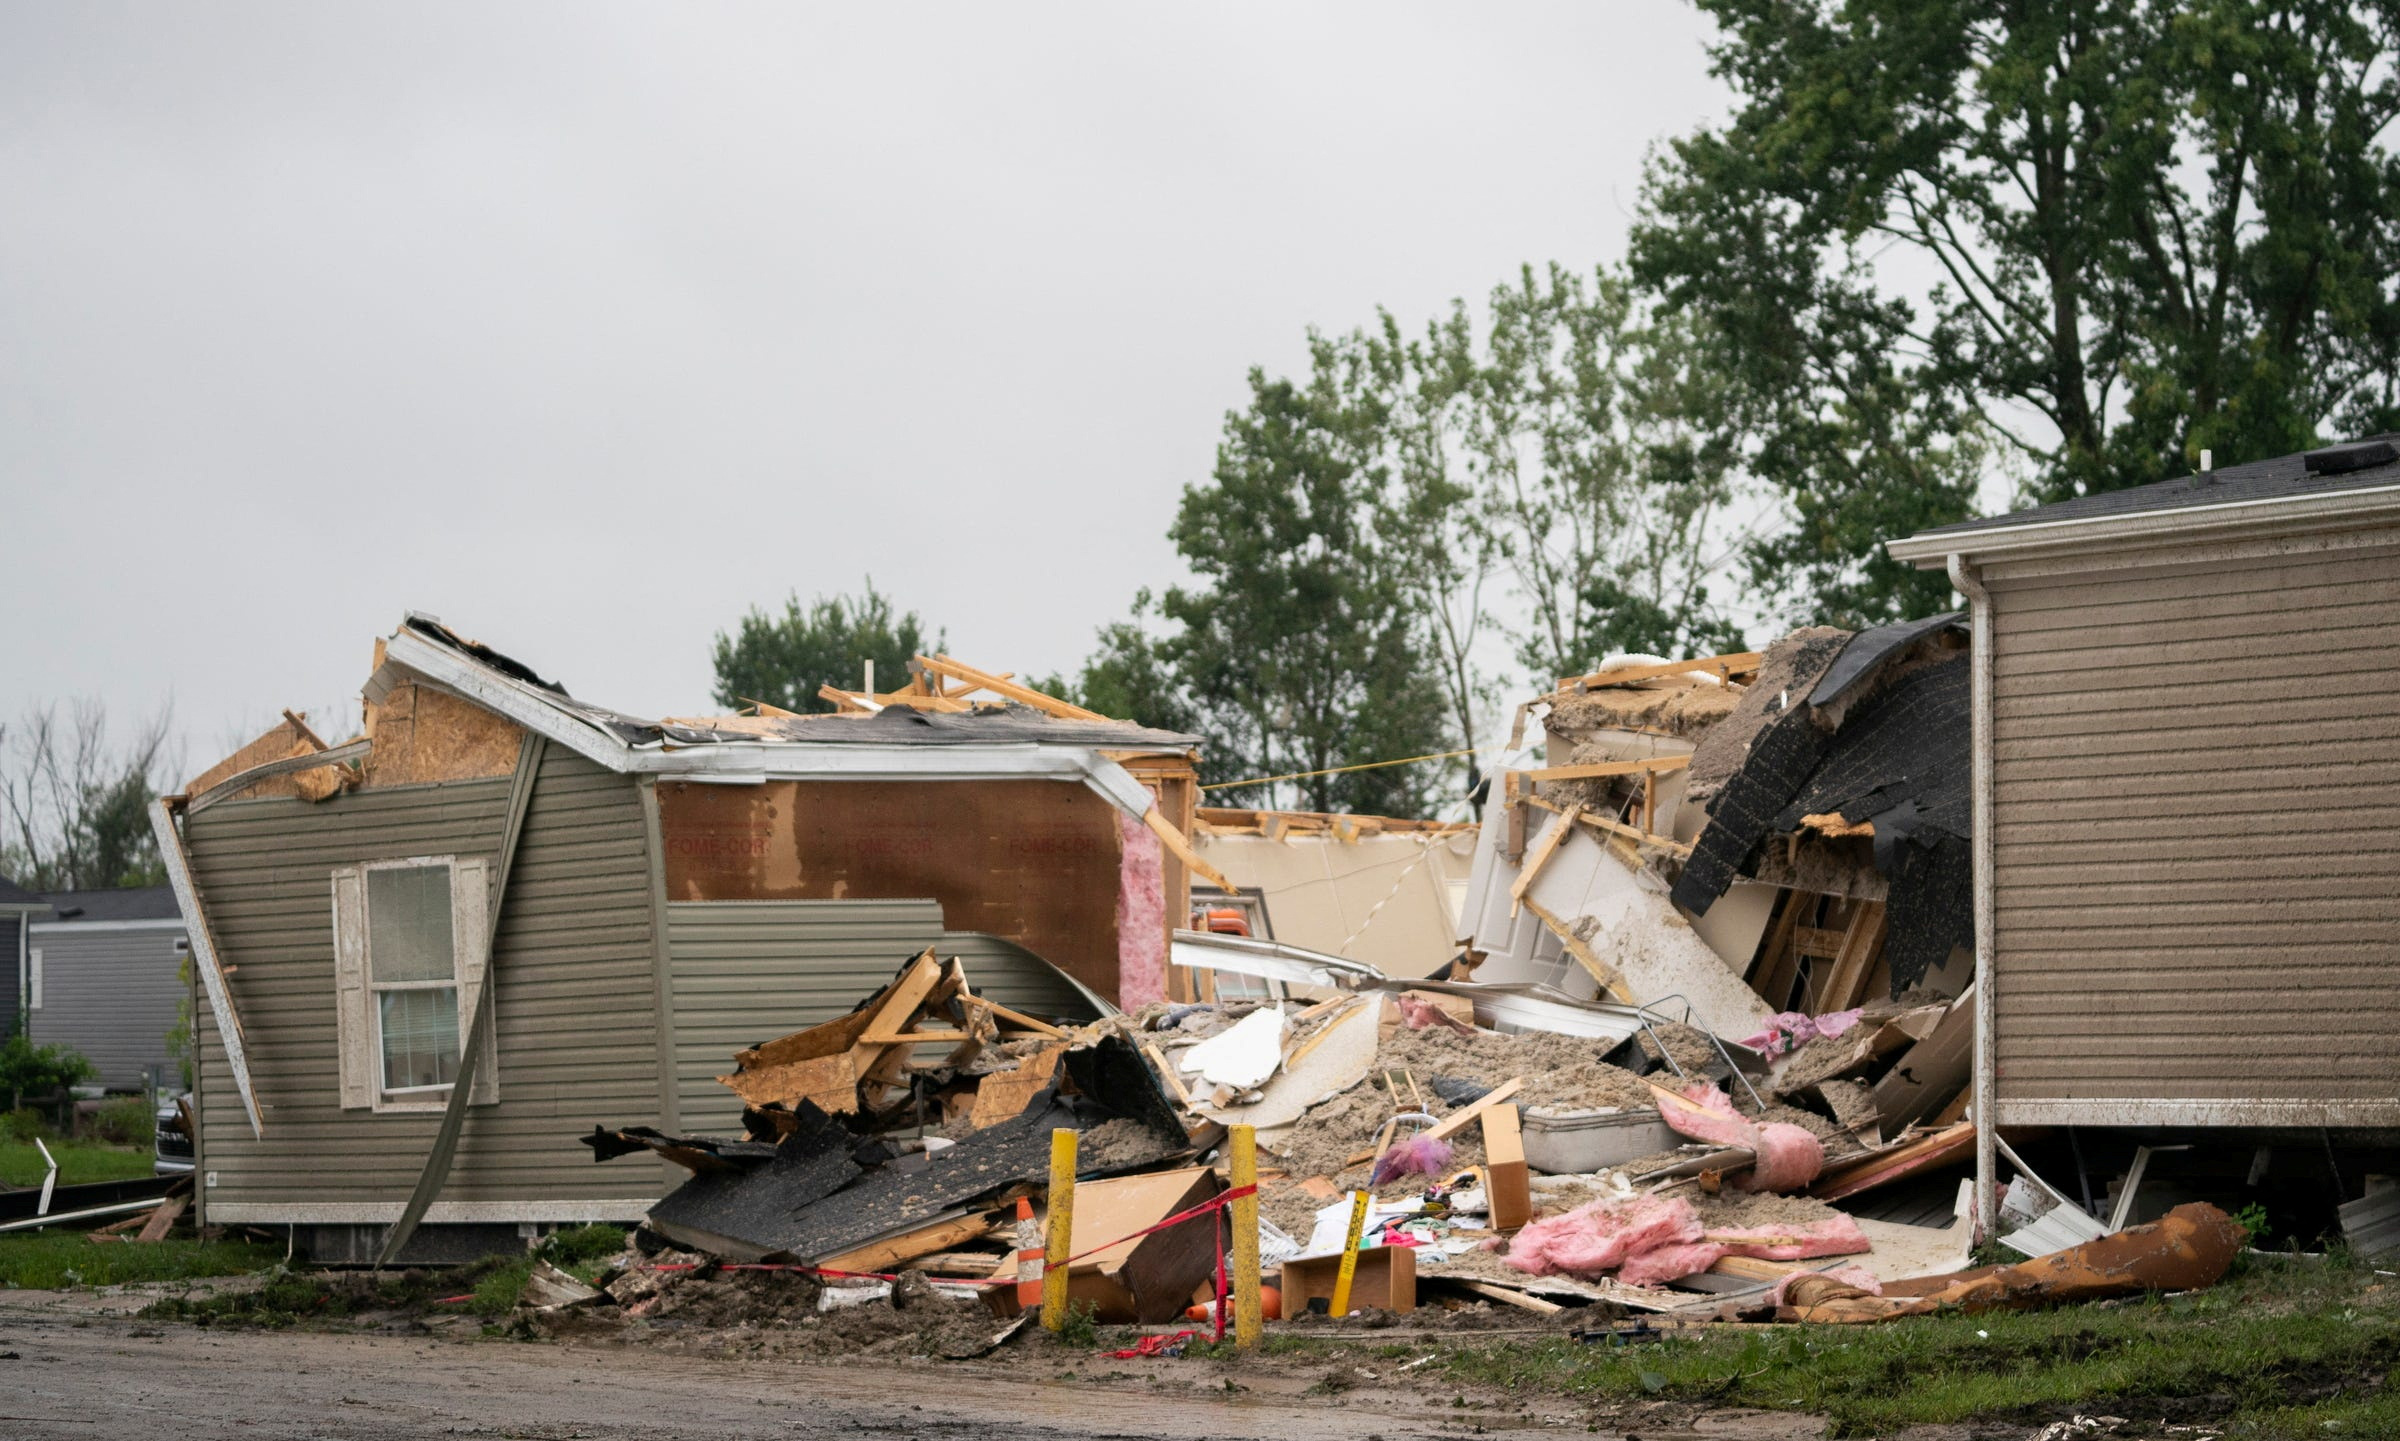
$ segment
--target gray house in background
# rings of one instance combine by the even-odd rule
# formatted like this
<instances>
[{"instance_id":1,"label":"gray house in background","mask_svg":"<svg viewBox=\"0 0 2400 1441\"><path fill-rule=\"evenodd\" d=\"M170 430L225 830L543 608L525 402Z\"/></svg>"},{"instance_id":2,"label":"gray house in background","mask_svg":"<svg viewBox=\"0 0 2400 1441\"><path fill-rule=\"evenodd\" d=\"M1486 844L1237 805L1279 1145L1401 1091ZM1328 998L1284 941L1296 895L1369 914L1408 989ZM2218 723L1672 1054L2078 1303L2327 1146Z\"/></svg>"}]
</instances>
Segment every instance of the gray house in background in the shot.
<instances>
[{"instance_id":1,"label":"gray house in background","mask_svg":"<svg viewBox=\"0 0 2400 1441\"><path fill-rule=\"evenodd\" d=\"M28 976L29 951L26 925L31 918L48 914L48 904L38 896L24 890L5 877L0 877L0 967L5 969L7 984L0 988L0 1041L16 1033L20 1027Z\"/></svg>"},{"instance_id":2,"label":"gray house in background","mask_svg":"<svg viewBox=\"0 0 2400 1441\"><path fill-rule=\"evenodd\" d=\"M37 898L50 914L33 916L27 927L24 1028L35 1044L70 1046L94 1063L98 1082L111 1090L140 1090L154 1084L180 1083L166 1044L188 990L180 968L188 949L184 921L170 886L151 887L52 893Z\"/></svg>"}]
</instances>

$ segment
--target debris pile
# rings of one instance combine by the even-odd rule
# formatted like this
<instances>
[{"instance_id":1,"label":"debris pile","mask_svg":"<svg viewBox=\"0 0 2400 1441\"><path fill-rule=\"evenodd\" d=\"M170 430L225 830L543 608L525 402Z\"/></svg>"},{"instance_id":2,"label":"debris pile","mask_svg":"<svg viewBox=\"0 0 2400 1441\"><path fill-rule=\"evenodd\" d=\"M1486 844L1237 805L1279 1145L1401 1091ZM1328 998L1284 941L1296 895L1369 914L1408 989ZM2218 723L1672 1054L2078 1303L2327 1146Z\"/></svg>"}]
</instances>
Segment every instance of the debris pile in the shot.
<instances>
[{"instance_id":1,"label":"debris pile","mask_svg":"<svg viewBox=\"0 0 2400 1441\"><path fill-rule=\"evenodd\" d=\"M827 1315L860 1294L901 1310L932 1295L976 1320L939 1345L975 1346L1038 1304L1064 1244L1067 1303L1104 1321L1159 1325L1224 1316L1234 1227L1252 1190L1232 1159L1228 1127L1256 1135L1258 1250L1284 1317L1505 1307L1551 1316L1602 1303L1693 1318L1876 1319L1945 1303L2033 1304L2161 1284L2155 1248L2132 1243L1990 1273L1965 1270L1977 1231L1961 1176L1977 1137L1965 1110L1974 984L1967 940L1964 653L1955 616L1858 633L1804 630L1761 654L1620 666L1567 682L1519 715L1544 727L1550 764L1505 769L1491 793L1460 927L1468 946L1442 980L1383 981L1367 966L1259 938L1210 911L1173 942L1184 997L1073 1025L1009 1009L976 994L960 961L922 953L847 1016L742 1050L721 1082L745 1103L740 1139L598 1129L588 1140L599 1158L654 1151L693 1173L650 1211L646 1243L690 1259L629 1265L589 1301L632 1317L755 1300ZM2021 1232L2091 1244L2106 1231L2018 1163ZM2169 1228L2198 1257L2172 1283L2206 1284L2231 1256L2223 1214L2209 1209ZM1073 1166L1073 1201L1044 1257L1056 1163ZM1220 960L1242 987L1199 975ZM817 1290L743 1276L806 1277Z\"/></svg>"}]
</instances>

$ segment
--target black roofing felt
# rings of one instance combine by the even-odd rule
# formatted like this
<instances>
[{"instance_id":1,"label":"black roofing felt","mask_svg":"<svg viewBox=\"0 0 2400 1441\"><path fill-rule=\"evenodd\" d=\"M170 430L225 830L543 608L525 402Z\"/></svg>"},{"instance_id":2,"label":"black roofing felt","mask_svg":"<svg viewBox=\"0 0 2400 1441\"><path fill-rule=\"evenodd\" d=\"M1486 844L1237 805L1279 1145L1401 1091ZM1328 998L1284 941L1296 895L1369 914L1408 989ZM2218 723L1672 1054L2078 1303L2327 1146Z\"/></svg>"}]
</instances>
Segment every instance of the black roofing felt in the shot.
<instances>
[{"instance_id":1,"label":"black roofing felt","mask_svg":"<svg viewBox=\"0 0 2400 1441\"><path fill-rule=\"evenodd\" d=\"M1085 1157L1087 1175L1139 1169L1188 1150L1190 1144L1147 1064L1125 1037L1113 1035L1064 1057L1069 1081L1086 1094L1064 1097L1055 1085L1037 1094L1021 1115L972 1133L938 1152L898 1157L864 1170L854 1161L856 1139L806 1106L800 1128L778 1148L773 1162L744 1172L696 1175L658 1202L648 1214L662 1224L738 1240L762 1252L820 1260L1048 1173L1054 1129L1088 1130L1114 1120L1135 1123L1104 1158ZM603 1144L594 1142L597 1157L607 1159Z\"/></svg>"},{"instance_id":2,"label":"black roofing felt","mask_svg":"<svg viewBox=\"0 0 2400 1441\"><path fill-rule=\"evenodd\" d=\"M2132 488L2099 493L2016 512L1955 523L1919 533L1930 536L1976 533L2063 521L2097 519L2251 501L2292 498L2351 490L2400 485L2400 461L2336 473L2312 474L2306 458L2323 451L2297 453ZM2400 435L2381 435L2367 440L2400 440Z\"/></svg>"},{"instance_id":3,"label":"black roofing felt","mask_svg":"<svg viewBox=\"0 0 2400 1441\"><path fill-rule=\"evenodd\" d=\"M1887 657L1928 635L1946 629L1964 630L1964 612L1951 612L1921 620L1877 626L1853 635L1807 696L1811 706L1830 705L1875 670Z\"/></svg>"},{"instance_id":4,"label":"black roofing felt","mask_svg":"<svg viewBox=\"0 0 2400 1441\"><path fill-rule=\"evenodd\" d=\"M51 906L58 921L91 923L95 922L180 919L181 912L171 887L162 885L153 887L121 888L47 893L39 898Z\"/></svg>"},{"instance_id":5,"label":"black roofing felt","mask_svg":"<svg viewBox=\"0 0 2400 1441\"><path fill-rule=\"evenodd\" d=\"M45 904L39 896L22 888L4 876L0 876L0 906L11 907L38 907Z\"/></svg>"}]
</instances>

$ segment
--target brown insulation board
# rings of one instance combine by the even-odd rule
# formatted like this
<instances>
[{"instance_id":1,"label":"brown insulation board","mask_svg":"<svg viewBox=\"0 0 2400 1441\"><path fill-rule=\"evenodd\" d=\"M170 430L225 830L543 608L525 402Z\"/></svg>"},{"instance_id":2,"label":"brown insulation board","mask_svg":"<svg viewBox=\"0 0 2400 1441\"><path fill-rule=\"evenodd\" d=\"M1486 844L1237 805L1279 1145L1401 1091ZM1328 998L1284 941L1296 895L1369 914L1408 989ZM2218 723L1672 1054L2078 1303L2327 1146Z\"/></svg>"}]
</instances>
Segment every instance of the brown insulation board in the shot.
<instances>
[{"instance_id":1,"label":"brown insulation board","mask_svg":"<svg viewBox=\"0 0 2400 1441\"><path fill-rule=\"evenodd\" d=\"M944 929L996 934L1026 947L1113 1001L1118 991L1117 907L1121 850L1113 806L1080 784L1012 779L983 781L776 781L750 787L671 782L658 785L667 895L673 901L931 898L942 905Z\"/></svg>"}]
</instances>

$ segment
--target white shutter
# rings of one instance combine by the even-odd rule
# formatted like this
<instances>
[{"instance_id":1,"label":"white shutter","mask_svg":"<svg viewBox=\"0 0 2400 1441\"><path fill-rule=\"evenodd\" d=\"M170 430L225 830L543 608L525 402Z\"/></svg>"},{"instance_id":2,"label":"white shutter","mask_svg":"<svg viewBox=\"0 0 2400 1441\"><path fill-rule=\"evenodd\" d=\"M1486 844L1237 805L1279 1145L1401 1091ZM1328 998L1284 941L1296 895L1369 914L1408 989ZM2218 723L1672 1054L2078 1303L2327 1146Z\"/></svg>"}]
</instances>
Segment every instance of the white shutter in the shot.
<instances>
[{"instance_id":1,"label":"white shutter","mask_svg":"<svg viewBox=\"0 0 2400 1441\"><path fill-rule=\"evenodd\" d=\"M340 1105L344 1110L372 1108L378 1093L379 1069L366 968L366 923L363 867L351 866L332 871L333 922Z\"/></svg>"},{"instance_id":2,"label":"white shutter","mask_svg":"<svg viewBox=\"0 0 2400 1441\"><path fill-rule=\"evenodd\" d=\"M482 858L454 861L452 891L455 953L460 981L459 1009L462 1055L471 1035L473 1019L488 972L490 863ZM468 1098L471 1105L489 1105L498 1103L496 1042L498 1016L496 1010L479 1051L476 1078Z\"/></svg>"}]
</instances>

